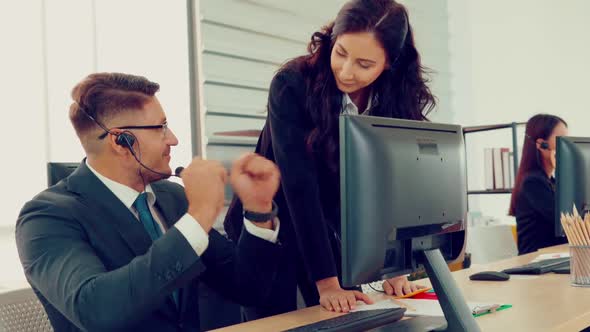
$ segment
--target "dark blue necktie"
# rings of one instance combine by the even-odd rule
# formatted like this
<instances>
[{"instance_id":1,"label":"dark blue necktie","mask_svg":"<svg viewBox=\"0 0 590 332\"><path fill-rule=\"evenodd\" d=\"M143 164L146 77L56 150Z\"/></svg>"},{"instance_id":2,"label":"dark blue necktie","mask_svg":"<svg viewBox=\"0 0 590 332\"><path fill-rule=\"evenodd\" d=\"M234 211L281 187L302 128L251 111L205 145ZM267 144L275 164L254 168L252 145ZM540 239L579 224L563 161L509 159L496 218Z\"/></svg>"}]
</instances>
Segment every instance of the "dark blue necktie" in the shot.
<instances>
[{"instance_id":1,"label":"dark blue necktie","mask_svg":"<svg viewBox=\"0 0 590 332\"><path fill-rule=\"evenodd\" d=\"M138 213L139 219L152 240L153 241L157 240L162 234L161 230L159 226L151 214L150 210L148 206L147 197L147 193L144 192L139 195L133 204L134 207Z\"/></svg>"},{"instance_id":2,"label":"dark blue necktie","mask_svg":"<svg viewBox=\"0 0 590 332\"><path fill-rule=\"evenodd\" d=\"M145 192L139 195L136 199L133 205L137 212L140 220L142 224L152 240L153 241L157 240L162 234L162 232L159 226L153 217L150 211L147 200L147 193ZM178 290L175 290L172 295L175 303L178 308Z\"/></svg>"}]
</instances>

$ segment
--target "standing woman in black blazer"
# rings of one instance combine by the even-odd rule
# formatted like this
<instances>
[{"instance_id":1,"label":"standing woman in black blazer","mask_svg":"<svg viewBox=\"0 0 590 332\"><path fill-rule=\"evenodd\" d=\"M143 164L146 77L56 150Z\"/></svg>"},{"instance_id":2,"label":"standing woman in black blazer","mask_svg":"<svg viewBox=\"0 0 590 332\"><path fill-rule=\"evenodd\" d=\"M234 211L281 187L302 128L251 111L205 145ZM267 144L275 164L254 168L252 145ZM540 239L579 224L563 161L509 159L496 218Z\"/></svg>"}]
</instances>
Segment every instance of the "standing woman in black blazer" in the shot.
<instances>
[{"instance_id":1,"label":"standing woman in black blazer","mask_svg":"<svg viewBox=\"0 0 590 332\"><path fill-rule=\"evenodd\" d=\"M556 146L556 137L569 135L566 122L557 116L546 114L539 114L534 116L527 122L522 156L511 199L509 214L516 217L519 255L529 253L545 247L565 243L565 237L556 237L554 232L555 212L555 182L554 173L556 166L555 152Z\"/></svg>"},{"instance_id":2,"label":"standing woman in black blazer","mask_svg":"<svg viewBox=\"0 0 590 332\"><path fill-rule=\"evenodd\" d=\"M280 240L290 254L291 260L284 262L285 273L275 291L275 301L266 308L259 308L256 317L296 310L296 291L298 286L307 305L320 304L328 310L348 312L358 300L371 301L364 293L342 289L339 282L340 268L340 206L338 118L340 114L357 114L426 121L426 115L435 107L435 99L426 84L425 71L416 48L406 8L391 0L353 0L344 5L334 21L312 35L307 54L291 60L279 69L271 84L268 105L268 116L256 149L258 153L276 162L281 172L281 187L275 199L279 207L279 217L281 221ZM242 211L239 201L234 199L225 221L225 228L231 238L236 238L240 234ZM406 278L400 277L384 281L384 290L389 294L406 294L418 288Z\"/></svg>"}]
</instances>

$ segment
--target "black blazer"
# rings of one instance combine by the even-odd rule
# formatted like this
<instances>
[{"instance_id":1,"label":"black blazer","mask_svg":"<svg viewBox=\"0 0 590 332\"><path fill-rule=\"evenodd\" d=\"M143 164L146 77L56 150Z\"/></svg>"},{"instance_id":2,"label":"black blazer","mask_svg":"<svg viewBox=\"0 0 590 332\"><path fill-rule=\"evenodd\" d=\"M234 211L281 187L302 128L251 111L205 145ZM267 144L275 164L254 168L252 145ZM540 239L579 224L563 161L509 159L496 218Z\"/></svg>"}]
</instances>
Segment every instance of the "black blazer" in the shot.
<instances>
[{"instance_id":1,"label":"black blazer","mask_svg":"<svg viewBox=\"0 0 590 332\"><path fill-rule=\"evenodd\" d=\"M157 200L156 205L169 231L153 243L142 226L124 204L83 163L71 176L42 192L24 206L17 221L16 230L17 247L26 277L43 305L56 331L199 331L197 281L202 280L228 298L247 304L264 302L268 293L268 286L276 276L276 265L281 251L278 246L243 232L237 248L213 229L209 234L209 246L202 256L198 256L184 237L173 225L188 209L183 187L168 181L160 181L152 184ZM180 288L180 306L178 310L171 298L171 292Z\"/></svg>"},{"instance_id":2,"label":"black blazer","mask_svg":"<svg viewBox=\"0 0 590 332\"><path fill-rule=\"evenodd\" d=\"M281 172L281 186L275 200L279 208L279 216L281 224L280 240L290 252L302 257L310 278L314 281L339 275L340 265L340 206L339 175L331 170L320 156L313 156L308 153L306 146L306 137L314 127L312 120L305 111L306 91L303 75L297 69L283 69L272 80L269 96L267 121L263 129L256 148L256 152L275 162ZM236 238L240 233L242 225L240 221L243 207L235 196L225 220L225 228L230 238Z\"/></svg>"},{"instance_id":3,"label":"black blazer","mask_svg":"<svg viewBox=\"0 0 590 332\"><path fill-rule=\"evenodd\" d=\"M523 181L522 186L516 201L515 214L517 224L518 244L518 250L520 255L532 252L542 248L564 243L566 242L564 237L556 237L554 232L555 222L555 183L554 178L548 178L546 173L541 170L536 170L529 173Z\"/></svg>"}]
</instances>

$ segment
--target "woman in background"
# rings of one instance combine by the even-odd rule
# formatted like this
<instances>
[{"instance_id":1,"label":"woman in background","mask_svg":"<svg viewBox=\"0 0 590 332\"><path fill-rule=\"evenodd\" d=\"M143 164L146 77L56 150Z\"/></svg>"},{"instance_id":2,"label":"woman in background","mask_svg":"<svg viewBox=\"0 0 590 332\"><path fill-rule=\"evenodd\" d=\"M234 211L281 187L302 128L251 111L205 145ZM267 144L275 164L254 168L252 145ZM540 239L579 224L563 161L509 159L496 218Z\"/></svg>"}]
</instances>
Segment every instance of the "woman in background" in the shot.
<instances>
[{"instance_id":1,"label":"woman in background","mask_svg":"<svg viewBox=\"0 0 590 332\"><path fill-rule=\"evenodd\" d=\"M555 237L555 182L554 173L556 166L555 152L556 146L556 137L568 135L567 123L558 116L546 114L539 114L534 116L527 122L521 160L512 194L509 214L516 217L519 255L529 253L548 246L565 243L565 238Z\"/></svg>"},{"instance_id":2,"label":"woman in background","mask_svg":"<svg viewBox=\"0 0 590 332\"><path fill-rule=\"evenodd\" d=\"M428 87L405 7L391 0L353 0L344 5L333 22L313 34L308 47L309 54L293 59L280 68L271 83L268 104L268 116L256 149L258 153L276 162L281 172L281 188L274 199L278 203L281 228L279 238L290 258L284 264L284 277L274 293L276 301L249 318L281 313L296 309L296 295L298 286L307 305L320 304L328 310L347 312L355 306L357 300L372 302L367 296L359 291L343 289L340 284L340 211L338 117L342 114L356 114L426 121L426 115L435 107L435 99ZM240 202L235 198L224 222L229 237L236 239L241 232L242 208ZM419 288L403 277L385 280L383 286L385 293L400 295L409 293Z\"/></svg>"}]
</instances>

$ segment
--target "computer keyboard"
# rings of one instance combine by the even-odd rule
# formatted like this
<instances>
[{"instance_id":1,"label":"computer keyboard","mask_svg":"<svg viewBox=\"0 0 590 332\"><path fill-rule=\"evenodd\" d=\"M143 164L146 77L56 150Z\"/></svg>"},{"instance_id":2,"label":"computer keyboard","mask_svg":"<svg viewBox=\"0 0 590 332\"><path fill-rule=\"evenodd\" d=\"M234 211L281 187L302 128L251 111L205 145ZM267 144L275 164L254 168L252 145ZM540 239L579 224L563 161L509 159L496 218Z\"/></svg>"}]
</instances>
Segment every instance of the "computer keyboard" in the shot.
<instances>
[{"instance_id":1,"label":"computer keyboard","mask_svg":"<svg viewBox=\"0 0 590 332\"><path fill-rule=\"evenodd\" d=\"M551 272L555 269L562 268L570 265L570 261L569 256L564 258L560 258L548 259L536 262L531 263L516 267L503 270L502 272L509 274L542 274L546 273Z\"/></svg>"},{"instance_id":2,"label":"computer keyboard","mask_svg":"<svg viewBox=\"0 0 590 332\"><path fill-rule=\"evenodd\" d=\"M569 264L565 266L561 266L553 269L552 270L553 273L562 274L569 274L571 273L570 269L570 265Z\"/></svg>"},{"instance_id":3,"label":"computer keyboard","mask_svg":"<svg viewBox=\"0 0 590 332\"><path fill-rule=\"evenodd\" d=\"M364 331L390 323L397 321L402 318L406 309L404 308L394 308L392 309L384 309L361 311L352 312L344 315L303 326L288 330L287 331L305 332L310 331L323 331L321 332L338 331L348 332L357 331Z\"/></svg>"}]
</instances>

